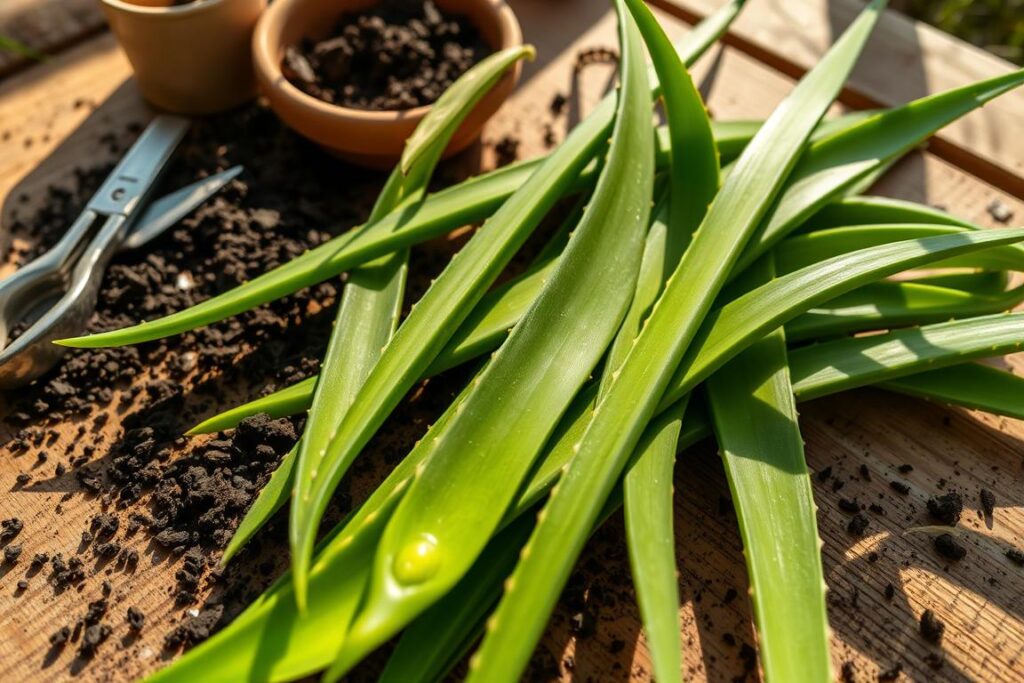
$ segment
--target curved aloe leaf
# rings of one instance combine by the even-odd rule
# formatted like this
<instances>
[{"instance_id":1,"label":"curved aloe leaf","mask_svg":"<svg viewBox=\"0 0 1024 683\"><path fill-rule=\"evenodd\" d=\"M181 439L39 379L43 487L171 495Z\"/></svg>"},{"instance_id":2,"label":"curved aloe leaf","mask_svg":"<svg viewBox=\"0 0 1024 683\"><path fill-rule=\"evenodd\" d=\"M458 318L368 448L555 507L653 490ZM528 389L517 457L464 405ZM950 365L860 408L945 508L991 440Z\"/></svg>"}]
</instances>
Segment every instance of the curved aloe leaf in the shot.
<instances>
[{"instance_id":1,"label":"curved aloe leaf","mask_svg":"<svg viewBox=\"0 0 1024 683\"><path fill-rule=\"evenodd\" d=\"M973 224L934 207L907 200L876 196L853 196L842 198L824 206L800 226L795 232L803 233L837 227L870 224L905 224L909 223L949 225L971 228L978 227Z\"/></svg>"},{"instance_id":2,"label":"curved aloe leaf","mask_svg":"<svg viewBox=\"0 0 1024 683\"><path fill-rule=\"evenodd\" d=\"M823 574L814 505L787 362L785 335L780 327L737 355L707 380L708 403L743 539L764 674L766 681L832 681ZM750 269L769 278L772 274L769 263Z\"/></svg>"},{"instance_id":3,"label":"curved aloe leaf","mask_svg":"<svg viewBox=\"0 0 1024 683\"><path fill-rule=\"evenodd\" d=\"M968 408L1024 420L1024 378L1009 372L985 365L974 363L964 363L932 371L919 373L881 382L878 386L888 390L917 397L936 402Z\"/></svg>"},{"instance_id":4,"label":"curved aloe leaf","mask_svg":"<svg viewBox=\"0 0 1024 683\"><path fill-rule=\"evenodd\" d=\"M655 220L648 234L633 301L609 351L600 392L608 391L617 370L628 356L634 340L705 215L719 188L719 160L705 106L690 76L651 11L639 0L624 0L643 37L660 81L672 150L669 171L667 222ZM641 455L624 479L628 544L637 597L652 657L653 673L658 680L678 680L682 666L675 558L672 506L672 472L679 426L683 414L681 409L645 444Z\"/></svg>"},{"instance_id":5,"label":"curved aloe leaf","mask_svg":"<svg viewBox=\"0 0 1024 683\"><path fill-rule=\"evenodd\" d=\"M207 434L232 429L245 418L260 413L267 413L273 418L295 415L308 409L310 405L317 378L313 376L271 394L230 409L207 419L188 430L185 435L194 435Z\"/></svg>"},{"instance_id":6,"label":"curved aloe leaf","mask_svg":"<svg viewBox=\"0 0 1024 683\"><path fill-rule=\"evenodd\" d=\"M327 678L335 679L452 588L475 561L513 501L517 487L508 483L522 480L568 406L606 350L628 307L637 277L654 178L653 147L646 70L633 25L620 20L623 49L614 131L594 195L546 287L470 389L426 464L395 511L380 542L363 605ZM463 518L466 507L480 512L470 521ZM460 490L458 498L445 493Z\"/></svg>"},{"instance_id":7,"label":"curved aloe leaf","mask_svg":"<svg viewBox=\"0 0 1024 683\"><path fill-rule=\"evenodd\" d=\"M938 94L927 96L903 106L879 113L851 128L839 132L812 145L793 172L790 191L781 200L751 240L737 266L737 271L741 271L807 218L846 189L853 187L917 145L939 129L976 108L1024 83L1024 69Z\"/></svg>"},{"instance_id":8,"label":"curved aloe leaf","mask_svg":"<svg viewBox=\"0 0 1024 683\"><path fill-rule=\"evenodd\" d=\"M883 380L888 381L899 378L902 371L909 375L923 367L938 368L980 358L1014 352L1021 348L1024 337L1024 313L991 315L916 328L895 330L885 334L842 339L808 346L793 351L791 355L791 370L800 399L809 399L818 396L824 387L847 389ZM841 362L831 360L839 357Z\"/></svg>"},{"instance_id":9,"label":"curved aloe leaf","mask_svg":"<svg viewBox=\"0 0 1024 683\"><path fill-rule=\"evenodd\" d=\"M979 294L961 289L916 282L879 282L868 284L811 309L785 324L788 341L802 341L870 330L894 328L934 323L955 318L991 314L1009 310L1024 300L1024 288L1020 287L995 295Z\"/></svg>"},{"instance_id":10,"label":"curved aloe leaf","mask_svg":"<svg viewBox=\"0 0 1024 683\"><path fill-rule=\"evenodd\" d=\"M273 477L286 478L295 471L296 492L301 495L301 481L314 479L336 430L397 327L403 301L407 268L407 252L401 251L364 265L350 272L315 389L307 425L297 446L295 465L277 471ZM436 166L451 137L477 103L516 61L534 56L533 46L525 45L506 49L493 54L472 67L445 91L423 119L407 142L399 167L392 172L371 212L368 223L377 222L405 201L421 201ZM300 589L296 594L302 609L305 592Z\"/></svg>"},{"instance_id":11,"label":"curved aloe leaf","mask_svg":"<svg viewBox=\"0 0 1024 683\"><path fill-rule=\"evenodd\" d=\"M710 313L672 380L662 400L665 409L706 378L746 345L786 322L797 314L869 282L903 271L975 251L1014 243L1024 239L1024 229L975 232L969 231L880 245L837 256L780 277L739 297Z\"/></svg>"},{"instance_id":12,"label":"curved aloe leaf","mask_svg":"<svg viewBox=\"0 0 1024 683\"><path fill-rule=\"evenodd\" d=\"M471 663L470 681L514 680L524 667L597 514L631 455L680 361L751 234L782 187L806 141L839 90L874 25L882 3L872 3L772 115L738 159L628 355L598 406L569 466L549 498L523 556L496 611L483 642Z\"/></svg>"}]
</instances>

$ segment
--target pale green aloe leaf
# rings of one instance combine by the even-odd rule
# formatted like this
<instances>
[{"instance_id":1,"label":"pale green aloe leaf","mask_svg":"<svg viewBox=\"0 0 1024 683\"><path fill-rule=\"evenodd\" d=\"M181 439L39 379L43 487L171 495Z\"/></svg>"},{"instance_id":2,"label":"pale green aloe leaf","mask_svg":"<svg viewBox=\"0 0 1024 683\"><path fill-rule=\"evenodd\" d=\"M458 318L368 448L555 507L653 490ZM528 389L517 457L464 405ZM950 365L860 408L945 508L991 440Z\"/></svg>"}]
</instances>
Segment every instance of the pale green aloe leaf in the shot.
<instances>
[{"instance_id":1,"label":"pale green aloe leaf","mask_svg":"<svg viewBox=\"0 0 1024 683\"><path fill-rule=\"evenodd\" d=\"M515 680L521 673L596 518L645 429L685 352L746 243L781 189L809 136L840 89L873 27L884 3L872 3L772 115L738 159L628 355L596 409L571 462L548 499L535 530L501 600L481 646L471 661L470 681Z\"/></svg>"},{"instance_id":2,"label":"pale green aloe leaf","mask_svg":"<svg viewBox=\"0 0 1024 683\"><path fill-rule=\"evenodd\" d=\"M601 382L602 393L608 389L615 371L625 361L635 338L706 213L719 188L719 161L705 105L692 79L650 9L638 0L624 2L635 20L647 46L662 87L663 102L671 142L667 210L667 221L655 220L648 234L634 298L610 350ZM624 479L628 547L637 598L651 651L653 674L659 680L670 681L679 678L682 667L672 508L672 474L678 431L682 416L682 408L642 447L641 454Z\"/></svg>"},{"instance_id":3,"label":"pale green aloe leaf","mask_svg":"<svg viewBox=\"0 0 1024 683\"><path fill-rule=\"evenodd\" d=\"M876 196L852 196L839 199L823 207L800 226L794 233L802 233L822 230L830 228L870 224L926 224L949 225L971 228L978 227L973 224L934 207L907 200Z\"/></svg>"},{"instance_id":4,"label":"pale green aloe leaf","mask_svg":"<svg viewBox=\"0 0 1024 683\"><path fill-rule=\"evenodd\" d=\"M787 339L792 342L824 338L856 332L928 324L956 318L991 314L1009 310L1024 300L1024 286L994 295L912 281L908 282L882 282L870 283L809 310L785 324Z\"/></svg>"},{"instance_id":5,"label":"pale green aloe leaf","mask_svg":"<svg viewBox=\"0 0 1024 683\"><path fill-rule=\"evenodd\" d=\"M623 50L614 129L595 192L548 283L470 389L427 462L394 513L381 540L366 597L334 664L325 676L332 681L450 590L473 564L515 500L516 482L524 479L567 407L605 352L632 299L647 225L654 177L654 145L646 71L635 25L620 19ZM469 524L464 521L465 508L480 512Z\"/></svg>"},{"instance_id":6,"label":"pale green aloe leaf","mask_svg":"<svg viewBox=\"0 0 1024 683\"><path fill-rule=\"evenodd\" d=\"M411 202L377 222L360 226L249 282L187 309L160 319L113 331L58 341L61 345L78 348L94 348L141 343L177 334L224 319L330 278L344 271L390 253L439 236L459 227L486 218L525 183L541 165L547 162L547 157L511 165L469 180L435 194L420 204ZM706 18L678 43L677 48L684 63L691 65L724 33L746 0L730 0ZM613 99L607 97L573 132L575 153L583 156L572 161L583 165L610 129L613 115ZM720 154L736 154L753 133L755 126L743 122L724 126ZM555 188L564 193L583 190L592 184L597 172L595 163L584 167L566 186ZM567 156L564 143L555 153ZM653 94L659 93L656 81L651 83ZM660 164L666 163L665 154L659 154Z\"/></svg>"},{"instance_id":7,"label":"pale green aloe leaf","mask_svg":"<svg viewBox=\"0 0 1024 683\"><path fill-rule=\"evenodd\" d=\"M785 335L780 327L737 355L709 378L706 384L710 410L743 540L765 681L832 681L825 599L825 587L813 500L787 362ZM771 275L770 264L764 264L765 275ZM756 264L751 270L763 269Z\"/></svg>"},{"instance_id":8,"label":"pale green aloe leaf","mask_svg":"<svg viewBox=\"0 0 1024 683\"><path fill-rule=\"evenodd\" d=\"M403 175L410 175L414 165L424 157L429 157L440 146L441 151L458 128L462 120L481 98L493 87L508 68L521 59L533 60L536 50L530 45L507 48L489 56L464 74L432 104L428 115L416 128L405 144L398 168Z\"/></svg>"},{"instance_id":9,"label":"pale green aloe leaf","mask_svg":"<svg viewBox=\"0 0 1024 683\"><path fill-rule=\"evenodd\" d=\"M931 95L894 109L881 112L850 128L836 133L813 144L793 172L790 188L752 238L737 266L738 273L828 202L882 170L890 163L910 150L939 129L967 113L1024 83L1024 69L942 93Z\"/></svg>"},{"instance_id":10,"label":"pale green aloe leaf","mask_svg":"<svg viewBox=\"0 0 1024 683\"><path fill-rule=\"evenodd\" d=\"M733 300L709 314L697 338L673 378L662 400L662 407L667 407L691 390L745 346L806 310L870 282L910 269L924 266L953 257L1021 241L1024 237L1024 229L991 231L967 231L879 245L836 256L780 277Z\"/></svg>"},{"instance_id":11,"label":"pale green aloe leaf","mask_svg":"<svg viewBox=\"0 0 1024 683\"><path fill-rule=\"evenodd\" d=\"M306 427L297 446L295 466L277 470L272 478L293 479L294 501L304 500L301 484L314 478L336 430L396 329L403 302L407 269L407 251L399 251L351 271L345 285L339 310L317 381ZM429 110L407 142L400 164L391 174L371 212L368 222L377 222L405 201L421 201L426 191L427 185L451 137L480 100L517 61L535 55L533 46L525 45L506 49L488 56L457 79ZM295 595L303 609L305 592L300 582ZM305 576L306 566L296 570L296 577ZM293 502L292 518L299 514ZM254 521L264 514L261 506Z\"/></svg>"},{"instance_id":12,"label":"pale green aloe leaf","mask_svg":"<svg viewBox=\"0 0 1024 683\"><path fill-rule=\"evenodd\" d=\"M1024 378L1007 371L978 363L964 363L941 369L918 373L882 382L877 385L888 390L937 402L1020 419L1024 419Z\"/></svg>"},{"instance_id":13,"label":"pale green aloe leaf","mask_svg":"<svg viewBox=\"0 0 1024 683\"><path fill-rule=\"evenodd\" d=\"M245 418L261 413L268 413L273 419L297 414L308 409L310 405L317 378L314 376L255 400L220 413L201 422L186 432L187 436L205 434L232 429Z\"/></svg>"},{"instance_id":14,"label":"pale green aloe leaf","mask_svg":"<svg viewBox=\"0 0 1024 683\"><path fill-rule=\"evenodd\" d=\"M824 387L846 389L882 381L898 379L902 373L911 374L924 368L934 369L975 359L1019 351L1024 334L1024 313L1005 313L919 327L895 330L881 335L847 338L806 346L791 352L791 370L799 399L810 399L822 394Z\"/></svg>"}]
</instances>

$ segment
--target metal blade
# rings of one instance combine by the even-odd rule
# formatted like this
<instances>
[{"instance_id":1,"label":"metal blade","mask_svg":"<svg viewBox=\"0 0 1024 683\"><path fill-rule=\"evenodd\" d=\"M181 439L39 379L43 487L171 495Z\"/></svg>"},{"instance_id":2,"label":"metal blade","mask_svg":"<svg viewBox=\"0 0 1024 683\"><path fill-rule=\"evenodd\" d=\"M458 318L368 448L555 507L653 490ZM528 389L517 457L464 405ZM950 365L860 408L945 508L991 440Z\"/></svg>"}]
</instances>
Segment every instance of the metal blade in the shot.
<instances>
[{"instance_id":1,"label":"metal blade","mask_svg":"<svg viewBox=\"0 0 1024 683\"><path fill-rule=\"evenodd\" d=\"M244 167L238 165L184 187L153 202L145 209L130 233L121 246L121 250L134 249L142 246L179 221L219 191L229 182L240 174Z\"/></svg>"}]
</instances>

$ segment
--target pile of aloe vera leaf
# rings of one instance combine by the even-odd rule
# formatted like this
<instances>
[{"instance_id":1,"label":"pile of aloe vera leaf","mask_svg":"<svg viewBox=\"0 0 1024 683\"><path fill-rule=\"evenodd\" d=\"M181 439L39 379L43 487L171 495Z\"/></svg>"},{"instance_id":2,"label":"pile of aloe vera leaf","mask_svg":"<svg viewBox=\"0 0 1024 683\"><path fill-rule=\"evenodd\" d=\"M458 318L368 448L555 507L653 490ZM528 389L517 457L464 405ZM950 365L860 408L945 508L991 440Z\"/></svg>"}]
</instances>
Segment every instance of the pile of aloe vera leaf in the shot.
<instances>
[{"instance_id":1,"label":"pile of aloe vera leaf","mask_svg":"<svg viewBox=\"0 0 1024 683\"><path fill-rule=\"evenodd\" d=\"M468 676L473 681L513 681L522 674L576 560L596 526L622 505L637 599L657 681L680 680L682 665L672 506L673 464L699 439L717 439L744 541L763 674L769 681L832 681L820 546L795 402L865 385L1024 419L1024 382L1011 374L974 361L1018 350L1024 342L1024 315L1010 312L1024 297L1013 276L1024 269L1024 229L984 230L930 207L861 194L894 163L942 127L1024 82L1024 70L937 94L895 108L825 118L879 18L884 2L872 2L765 122L711 122L687 68L725 32L743 3L731 0L673 46L642 0L614 0L620 44L619 85L550 155L493 171L430 195L425 189L451 135L480 98L516 61L533 56L529 45L495 53L449 88L410 139L366 223L250 282L177 314L129 328L60 342L77 348L133 344L185 332L347 272L344 293L319 376L209 419L190 433L225 431L256 412L282 416L309 411L305 431L242 521L223 558L227 563L278 509L287 506L292 569L220 632L153 677L162 681L290 680L321 671L335 681L381 645L399 636L381 679L400 682L440 680L470 652ZM333 530L321 530L321 518L339 482L406 393L424 378L465 363L474 369L460 394L372 494ZM409 248L466 224L483 223L402 319ZM525 273L494 286L508 264L555 205L575 197L575 207ZM653 126L652 107L660 101L666 125Z\"/></svg>"}]
</instances>

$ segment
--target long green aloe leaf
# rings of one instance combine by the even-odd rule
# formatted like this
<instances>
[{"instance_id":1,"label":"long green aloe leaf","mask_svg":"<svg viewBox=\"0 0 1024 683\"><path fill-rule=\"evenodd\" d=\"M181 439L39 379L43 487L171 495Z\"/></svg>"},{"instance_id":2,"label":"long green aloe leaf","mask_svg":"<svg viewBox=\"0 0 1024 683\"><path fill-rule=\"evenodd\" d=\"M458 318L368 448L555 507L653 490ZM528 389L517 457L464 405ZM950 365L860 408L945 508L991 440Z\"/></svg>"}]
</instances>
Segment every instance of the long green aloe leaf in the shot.
<instances>
[{"instance_id":1,"label":"long green aloe leaf","mask_svg":"<svg viewBox=\"0 0 1024 683\"><path fill-rule=\"evenodd\" d=\"M1024 83L1024 69L920 99L903 106L879 113L856 125L813 144L793 172L792 186L752 238L737 266L737 272L741 271L802 222L846 189L856 185L917 145L939 129L976 108Z\"/></svg>"},{"instance_id":2,"label":"long green aloe leaf","mask_svg":"<svg viewBox=\"0 0 1024 683\"><path fill-rule=\"evenodd\" d=\"M79 348L93 348L140 343L178 334L237 314L335 276L346 270L387 254L444 234L458 227L484 219L521 187L548 158L541 158L515 164L483 175L437 193L419 205L407 205L376 223L358 227L251 281L185 310L156 320L109 332L58 341L62 345ZM677 48L684 63L690 66L725 32L746 0L729 0L679 42ZM576 151L583 155L606 137L612 123L613 100L607 98L573 131L578 143L585 141ZM719 149L722 155L737 153L756 130L756 124L740 122L721 126L724 139ZM578 174L568 186L568 191L578 191L590 185L596 175L596 166L592 164ZM659 85L654 81L651 89L657 94Z\"/></svg>"},{"instance_id":3,"label":"long green aloe leaf","mask_svg":"<svg viewBox=\"0 0 1024 683\"><path fill-rule=\"evenodd\" d=\"M1011 313L977 317L922 327L895 330L882 335L848 338L806 346L791 352L791 365L794 381L801 399L815 398L827 387L845 389L898 378L901 371L911 374L925 364L931 368L937 368L979 358L1019 351L1024 333L1024 313ZM830 360L834 358L842 358L842 363Z\"/></svg>"},{"instance_id":4,"label":"long green aloe leaf","mask_svg":"<svg viewBox=\"0 0 1024 683\"><path fill-rule=\"evenodd\" d=\"M522 480L576 393L604 354L630 303L640 264L654 178L653 146L646 70L635 26L620 18L623 49L614 128L604 165L592 198L548 284L472 386L426 464L395 511L380 542L365 599L334 664L326 675L330 680L342 674L454 586L475 561L514 500L517 487L509 483ZM466 507L480 512L469 525L462 519Z\"/></svg>"},{"instance_id":5,"label":"long green aloe leaf","mask_svg":"<svg viewBox=\"0 0 1024 683\"><path fill-rule=\"evenodd\" d=\"M837 227L870 224L891 224L908 223L950 225L971 228L976 226L937 208L912 201L885 197L864 195L845 197L834 201L824 206L800 226L795 232L800 233L822 230Z\"/></svg>"},{"instance_id":6,"label":"long green aloe leaf","mask_svg":"<svg viewBox=\"0 0 1024 683\"><path fill-rule=\"evenodd\" d=\"M408 253L401 250L350 272L316 386L306 428L297 446L295 463L279 469L273 476L286 479L295 471L297 482L309 481L320 466L336 430L396 329L402 306ZM534 56L533 46L525 45L506 49L492 54L469 70L445 91L423 119L407 142L400 164L390 175L367 221L377 222L405 201L421 201L436 165L451 137L478 102L516 61ZM305 593L299 590L296 595L301 600Z\"/></svg>"},{"instance_id":7,"label":"long green aloe leaf","mask_svg":"<svg viewBox=\"0 0 1024 683\"><path fill-rule=\"evenodd\" d=\"M964 363L932 371L917 373L882 382L877 385L893 392L905 394L944 404L954 405L1024 420L1024 377L986 365L974 363Z\"/></svg>"},{"instance_id":8,"label":"long green aloe leaf","mask_svg":"<svg viewBox=\"0 0 1024 683\"><path fill-rule=\"evenodd\" d=\"M662 400L662 407L666 408L691 390L745 346L791 319L794 315L872 281L906 270L924 266L956 256L1021 241L1024 237L1024 229L967 231L875 246L834 257L780 277L733 300L709 314L697 338L673 378Z\"/></svg>"},{"instance_id":9,"label":"long green aloe leaf","mask_svg":"<svg viewBox=\"0 0 1024 683\"><path fill-rule=\"evenodd\" d=\"M706 213L719 188L719 160L704 103L692 79L651 11L639 0L624 1L643 36L662 87L663 102L672 146L669 174L667 223L656 220L649 230L634 298L609 352L601 385L602 392L609 390L616 371L627 358L635 338ZM682 409L644 445L641 456L624 480L628 546L637 597L652 657L653 673L658 680L670 681L679 677L682 666L673 526L671 476Z\"/></svg>"},{"instance_id":10,"label":"long green aloe leaf","mask_svg":"<svg viewBox=\"0 0 1024 683\"><path fill-rule=\"evenodd\" d=\"M787 362L785 335L780 327L733 358L706 381L708 402L743 541L765 680L769 681L832 681L823 574L814 505ZM770 264L764 264L765 275L771 275ZM762 270L756 263L752 270Z\"/></svg>"},{"instance_id":11,"label":"long green aloe leaf","mask_svg":"<svg viewBox=\"0 0 1024 683\"><path fill-rule=\"evenodd\" d=\"M855 22L767 121L737 161L627 357L597 408L569 466L550 496L535 531L497 609L482 645L472 660L470 681L514 680L523 669L600 509L636 446L676 368L746 243L783 185L811 133L838 92L875 23L883 3L875 1Z\"/></svg>"}]
</instances>

